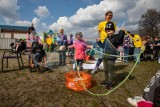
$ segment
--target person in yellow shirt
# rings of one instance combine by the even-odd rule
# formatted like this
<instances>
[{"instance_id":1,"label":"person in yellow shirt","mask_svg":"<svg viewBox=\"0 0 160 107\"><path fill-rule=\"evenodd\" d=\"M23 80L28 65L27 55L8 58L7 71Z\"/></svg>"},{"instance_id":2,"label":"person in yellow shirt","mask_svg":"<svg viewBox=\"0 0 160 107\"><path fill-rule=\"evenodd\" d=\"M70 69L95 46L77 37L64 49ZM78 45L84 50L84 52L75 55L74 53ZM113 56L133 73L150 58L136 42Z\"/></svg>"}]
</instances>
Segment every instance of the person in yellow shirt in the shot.
<instances>
[{"instance_id":1,"label":"person in yellow shirt","mask_svg":"<svg viewBox=\"0 0 160 107\"><path fill-rule=\"evenodd\" d=\"M114 33L116 29L116 24L113 22L111 20L113 16L113 12L111 11L107 11L105 15L105 20L99 23L98 27L99 37L101 42L103 43L106 37L110 34L114 34ZM90 72L93 74L98 70L98 68L102 61L102 58L103 54L100 54L99 60L98 58L95 68ZM112 22L114 25L114 27L110 28L111 27L110 24L107 23ZM103 52L103 49L101 48L100 47L100 52L104 53ZM106 31L106 28L110 30Z\"/></svg>"},{"instance_id":2,"label":"person in yellow shirt","mask_svg":"<svg viewBox=\"0 0 160 107\"><path fill-rule=\"evenodd\" d=\"M107 13L106 11L105 17L105 21L103 21L99 23L98 28L100 39L101 42L105 42L104 41L108 34L113 34L115 32L116 28L116 24L113 22L111 20L113 16L113 15L112 11L108 11ZM105 29L108 22L110 22L114 23L114 29L113 30L109 30L111 31L106 33ZM108 27L109 27L109 26L108 25Z\"/></svg>"},{"instance_id":3,"label":"person in yellow shirt","mask_svg":"<svg viewBox=\"0 0 160 107\"><path fill-rule=\"evenodd\" d=\"M140 57L138 60L138 57L141 51L142 45L142 41L139 35L137 34L132 35L133 37L133 43L135 48L134 49L134 60L136 63L137 59L139 64L140 62Z\"/></svg>"}]
</instances>

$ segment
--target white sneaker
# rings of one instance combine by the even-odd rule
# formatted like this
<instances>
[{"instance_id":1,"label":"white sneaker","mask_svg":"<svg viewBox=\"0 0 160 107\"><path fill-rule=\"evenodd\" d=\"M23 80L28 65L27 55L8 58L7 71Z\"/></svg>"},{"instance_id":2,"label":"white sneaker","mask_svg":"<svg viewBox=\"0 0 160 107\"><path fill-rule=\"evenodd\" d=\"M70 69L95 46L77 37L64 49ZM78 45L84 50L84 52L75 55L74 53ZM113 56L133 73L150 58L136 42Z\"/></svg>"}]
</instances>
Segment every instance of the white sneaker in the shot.
<instances>
[{"instance_id":1,"label":"white sneaker","mask_svg":"<svg viewBox=\"0 0 160 107\"><path fill-rule=\"evenodd\" d=\"M127 101L133 106L137 107L137 103L140 101L146 101L140 96L136 96L133 98L127 98Z\"/></svg>"},{"instance_id":2,"label":"white sneaker","mask_svg":"<svg viewBox=\"0 0 160 107\"><path fill-rule=\"evenodd\" d=\"M95 67L91 72L91 74L95 74L98 69L98 67Z\"/></svg>"},{"instance_id":3,"label":"white sneaker","mask_svg":"<svg viewBox=\"0 0 160 107\"><path fill-rule=\"evenodd\" d=\"M78 65L77 67L77 71L80 71L80 67Z\"/></svg>"}]
</instances>

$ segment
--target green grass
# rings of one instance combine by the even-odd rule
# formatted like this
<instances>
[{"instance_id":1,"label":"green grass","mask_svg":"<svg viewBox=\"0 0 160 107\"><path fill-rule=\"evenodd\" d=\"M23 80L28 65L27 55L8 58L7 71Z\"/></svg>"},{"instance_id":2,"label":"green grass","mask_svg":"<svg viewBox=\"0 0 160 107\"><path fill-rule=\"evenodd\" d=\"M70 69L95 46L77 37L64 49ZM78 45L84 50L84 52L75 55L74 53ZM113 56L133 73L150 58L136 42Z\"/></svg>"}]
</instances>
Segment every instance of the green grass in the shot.
<instances>
[{"instance_id":1,"label":"green grass","mask_svg":"<svg viewBox=\"0 0 160 107\"><path fill-rule=\"evenodd\" d=\"M129 97L132 97L136 95L141 95L142 92L149 80L160 68L160 64L157 63L157 61L151 62L152 61L142 62L136 66L135 70L133 72L132 77L131 77L120 87L109 95L99 97L88 94L90 93L84 92L75 92L67 88L65 84L65 76L66 70L70 66L61 67L42 73L33 72L33 73L29 72L28 69L18 70L18 66L16 62L13 60L10 61L9 69L5 69L4 73L0 73L0 107L13 107L11 106L19 107L23 106L30 107L82 107L131 107L128 103L126 99ZM94 83L93 87L89 90L95 93L104 93L108 91L103 87L98 85L104 78L103 71L99 71L99 72L93 75L93 79ZM116 82L119 82L123 80L127 75L133 66L133 65L132 61L128 66L125 66L120 64L116 65L116 70L115 72L117 75L116 79L119 80ZM27 58L25 57L24 56L25 64L27 64Z\"/></svg>"}]
</instances>

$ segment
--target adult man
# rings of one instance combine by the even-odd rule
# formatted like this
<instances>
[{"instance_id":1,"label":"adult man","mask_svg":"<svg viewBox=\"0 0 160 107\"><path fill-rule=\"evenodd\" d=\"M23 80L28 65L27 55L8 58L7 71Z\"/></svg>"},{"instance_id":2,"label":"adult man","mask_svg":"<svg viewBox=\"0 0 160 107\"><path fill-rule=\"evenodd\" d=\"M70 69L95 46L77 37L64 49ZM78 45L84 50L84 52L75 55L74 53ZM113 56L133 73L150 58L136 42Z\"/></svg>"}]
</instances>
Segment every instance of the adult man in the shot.
<instances>
[{"instance_id":1,"label":"adult man","mask_svg":"<svg viewBox=\"0 0 160 107\"><path fill-rule=\"evenodd\" d=\"M58 37L59 41L58 39L59 53L59 64L57 65L65 65L66 57L66 53L67 41L67 37L64 33L64 29L60 29L59 32Z\"/></svg>"},{"instance_id":2,"label":"adult man","mask_svg":"<svg viewBox=\"0 0 160 107\"><path fill-rule=\"evenodd\" d=\"M113 16L113 12L111 11L107 11L105 15L105 21L100 22L98 26L98 30L100 38L100 41L103 43L106 37L110 34L114 34L114 33L116 29L116 25L114 22L114 29L109 30L109 32L107 32L105 31L106 25L109 27L107 24L109 21L110 23ZM102 54L101 54L97 62L95 68L90 72L93 74L96 72L98 68L102 61ZM100 49L101 52L103 52L103 49Z\"/></svg>"}]
</instances>

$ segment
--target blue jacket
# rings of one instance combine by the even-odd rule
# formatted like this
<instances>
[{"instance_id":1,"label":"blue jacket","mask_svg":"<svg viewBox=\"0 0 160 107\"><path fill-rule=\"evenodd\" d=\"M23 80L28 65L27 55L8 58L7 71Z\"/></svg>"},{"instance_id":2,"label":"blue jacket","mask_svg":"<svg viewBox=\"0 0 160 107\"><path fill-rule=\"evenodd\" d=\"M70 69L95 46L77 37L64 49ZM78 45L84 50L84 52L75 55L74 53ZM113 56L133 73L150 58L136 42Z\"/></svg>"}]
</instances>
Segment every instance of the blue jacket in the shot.
<instances>
[{"instance_id":1,"label":"blue jacket","mask_svg":"<svg viewBox=\"0 0 160 107\"><path fill-rule=\"evenodd\" d=\"M65 34L61 35L59 33L58 38L58 44L59 46L63 45L67 45L68 44L67 41L67 36Z\"/></svg>"}]
</instances>

